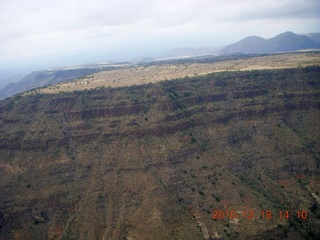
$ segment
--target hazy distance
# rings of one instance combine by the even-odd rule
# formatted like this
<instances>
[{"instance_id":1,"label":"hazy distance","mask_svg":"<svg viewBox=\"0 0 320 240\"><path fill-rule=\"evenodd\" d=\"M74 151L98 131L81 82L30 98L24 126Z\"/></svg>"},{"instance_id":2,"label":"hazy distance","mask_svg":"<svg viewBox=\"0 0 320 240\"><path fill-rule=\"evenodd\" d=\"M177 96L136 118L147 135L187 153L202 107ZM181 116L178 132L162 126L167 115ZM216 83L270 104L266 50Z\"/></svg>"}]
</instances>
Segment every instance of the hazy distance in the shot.
<instances>
[{"instance_id":1,"label":"hazy distance","mask_svg":"<svg viewBox=\"0 0 320 240\"><path fill-rule=\"evenodd\" d=\"M103 61L124 61L140 57L156 57L176 47L222 47L240 40L245 37L252 35L269 38L286 31L291 31L295 33L303 33L320 32L320 2L316 0L297 1L293 0L241 0L181 0L171 1L125 0L109 1L95 0L87 1L65 0L50 1L32 0L0 0L0 70L11 68L16 69L34 69L47 67L89 63Z\"/></svg>"}]
</instances>

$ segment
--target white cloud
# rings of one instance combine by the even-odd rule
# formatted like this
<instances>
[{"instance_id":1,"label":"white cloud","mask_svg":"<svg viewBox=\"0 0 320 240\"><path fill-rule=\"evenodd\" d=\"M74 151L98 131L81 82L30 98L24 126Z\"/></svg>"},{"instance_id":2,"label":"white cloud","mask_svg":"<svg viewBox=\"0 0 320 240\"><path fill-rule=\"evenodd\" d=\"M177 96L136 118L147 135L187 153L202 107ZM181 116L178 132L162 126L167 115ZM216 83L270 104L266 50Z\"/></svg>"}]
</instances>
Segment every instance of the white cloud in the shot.
<instances>
[{"instance_id":1,"label":"white cloud","mask_svg":"<svg viewBox=\"0 0 320 240\"><path fill-rule=\"evenodd\" d=\"M119 0L115 1L103 0L80 1L76 0L57 0L53 1L33 0L0 0L0 59L3 63L6 59L43 54L55 54L82 49L120 49L144 53L146 45L161 49L179 47L175 44L187 46L219 46L231 43L249 35L259 35L263 37L271 37L283 31L290 30L299 33L320 32L320 2L316 0L306 0L302 1L290 0L163 0ZM151 53L151 49L147 54Z\"/></svg>"}]
</instances>

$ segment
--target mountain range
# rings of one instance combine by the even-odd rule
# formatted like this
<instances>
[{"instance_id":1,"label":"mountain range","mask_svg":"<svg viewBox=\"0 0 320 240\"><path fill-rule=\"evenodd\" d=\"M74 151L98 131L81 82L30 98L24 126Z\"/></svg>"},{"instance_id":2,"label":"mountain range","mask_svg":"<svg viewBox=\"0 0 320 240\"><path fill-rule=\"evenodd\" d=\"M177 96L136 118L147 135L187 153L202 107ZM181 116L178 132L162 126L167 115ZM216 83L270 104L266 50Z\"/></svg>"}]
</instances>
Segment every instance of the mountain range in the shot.
<instances>
[{"instance_id":1,"label":"mountain range","mask_svg":"<svg viewBox=\"0 0 320 240\"><path fill-rule=\"evenodd\" d=\"M306 36L298 35L291 32L286 32L269 39L265 39L260 37L254 36L250 36L236 43L229 45L221 50L225 54L233 54L237 53L252 54L264 54L280 52L286 52L302 50L309 49L320 49L320 43L316 42L311 39L317 37L314 35L308 35L311 37Z\"/></svg>"},{"instance_id":2,"label":"mountain range","mask_svg":"<svg viewBox=\"0 0 320 240\"><path fill-rule=\"evenodd\" d=\"M176 48L156 59L148 58L133 59L131 64L143 64L154 61L173 59L188 58L197 56L210 55L215 56L222 55L245 54L268 54L278 52L286 52L320 48L320 33L311 33L304 35L298 35L291 32L286 32L269 39L265 39L257 36L250 36L236 43L227 46L221 49L205 47L193 48ZM84 65L76 68L62 68L51 70L35 71L21 79L19 82L11 83L0 89L0 99L2 99L34 88L46 86L58 83L63 81L70 80L110 68L110 66L88 65Z\"/></svg>"},{"instance_id":3,"label":"mountain range","mask_svg":"<svg viewBox=\"0 0 320 240\"><path fill-rule=\"evenodd\" d=\"M320 33L310 33L305 35L307 36L307 37L316 42L320 43Z\"/></svg>"},{"instance_id":4,"label":"mountain range","mask_svg":"<svg viewBox=\"0 0 320 240\"><path fill-rule=\"evenodd\" d=\"M222 48L211 48L207 47L195 48L176 48L170 51L166 54L160 58L174 58L213 54L217 55L232 54L268 54L272 53L281 52L295 51L309 49L320 49L320 33L311 33L304 35L299 35L289 31L280 34L274 37L269 39L265 39L261 37L255 36L249 36L236 43L228 45Z\"/></svg>"}]
</instances>

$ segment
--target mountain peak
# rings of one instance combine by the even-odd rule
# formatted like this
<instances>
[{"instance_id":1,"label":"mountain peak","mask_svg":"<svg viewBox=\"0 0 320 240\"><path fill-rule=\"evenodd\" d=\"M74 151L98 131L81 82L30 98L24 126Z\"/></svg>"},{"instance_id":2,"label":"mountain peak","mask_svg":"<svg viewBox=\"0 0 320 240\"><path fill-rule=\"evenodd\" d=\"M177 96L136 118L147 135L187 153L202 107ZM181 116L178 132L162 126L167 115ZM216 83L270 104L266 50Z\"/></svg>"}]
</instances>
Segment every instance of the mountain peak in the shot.
<instances>
[{"instance_id":1,"label":"mountain peak","mask_svg":"<svg viewBox=\"0 0 320 240\"><path fill-rule=\"evenodd\" d=\"M260 46L264 44L266 40L260 37L256 36L249 36L234 44L232 44L223 49L225 53L245 53L250 54L259 52L260 54Z\"/></svg>"},{"instance_id":2,"label":"mountain peak","mask_svg":"<svg viewBox=\"0 0 320 240\"><path fill-rule=\"evenodd\" d=\"M243 39L242 41L245 40L266 40L263 38L258 36L252 35L253 36L249 36Z\"/></svg>"},{"instance_id":3,"label":"mountain peak","mask_svg":"<svg viewBox=\"0 0 320 240\"><path fill-rule=\"evenodd\" d=\"M258 54L267 53L294 51L306 49L315 49L320 48L320 44L315 42L306 36L301 36L294 33L290 31L287 31L267 40L260 37L254 36L249 36L234 44L232 44L224 48L224 52L229 54L232 53Z\"/></svg>"},{"instance_id":4,"label":"mountain peak","mask_svg":"<svg viewBox=\"0 0 320 240\"><path fill-rule=\"evenodd\" d=\"M299 37L298 35L290 31L286 31L288 32L281 33L270 39L281 38L292 38Z\"/></svg>"},{"instance_id":5,"label":"mountain peak","mask_svg":"<svg viewBox=\"0 0 320 240\"><path fill-rule=\"evenodd\" d=\"M277 36L283 35L286 36L296 36L298 35L290 31L285 31L287 32L281 33L278 35Z\"/></svg>"}]
</instances>

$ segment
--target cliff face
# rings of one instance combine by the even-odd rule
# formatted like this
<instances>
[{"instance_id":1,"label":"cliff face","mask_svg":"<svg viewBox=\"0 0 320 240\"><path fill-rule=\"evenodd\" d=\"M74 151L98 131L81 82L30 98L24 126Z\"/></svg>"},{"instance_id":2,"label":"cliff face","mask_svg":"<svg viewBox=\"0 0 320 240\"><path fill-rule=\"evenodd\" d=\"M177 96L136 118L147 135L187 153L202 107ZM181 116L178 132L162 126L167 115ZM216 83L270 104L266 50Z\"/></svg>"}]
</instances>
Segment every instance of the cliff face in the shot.
<instances>
[{"instance_id":1,"label":"cliff face","mask_svg":"<svg viewBox=\"0 0 320 240\"><path fill-rule=\"evenodd\" d=\"M219 73L206 76L139 86L119 88L107 88L60 94L34 95L10 98L0 102L0 192L0 236L6 239L128 239L203 239L224 237L234 239L260 239L266 237L274 238L305 239L319 235L319 204L320 128L320 66L298 69ZM237 211L239 221L226 218L212 220L214 210ZM274 216L268 220L260 215L262 210L271 210ZM308 219L297 219L296 211L308 211ZM292 218L279 218L279 210L291 212ZM254 218L243 218L243 211L254 211Z\"/></svg>"}]
</instances>

